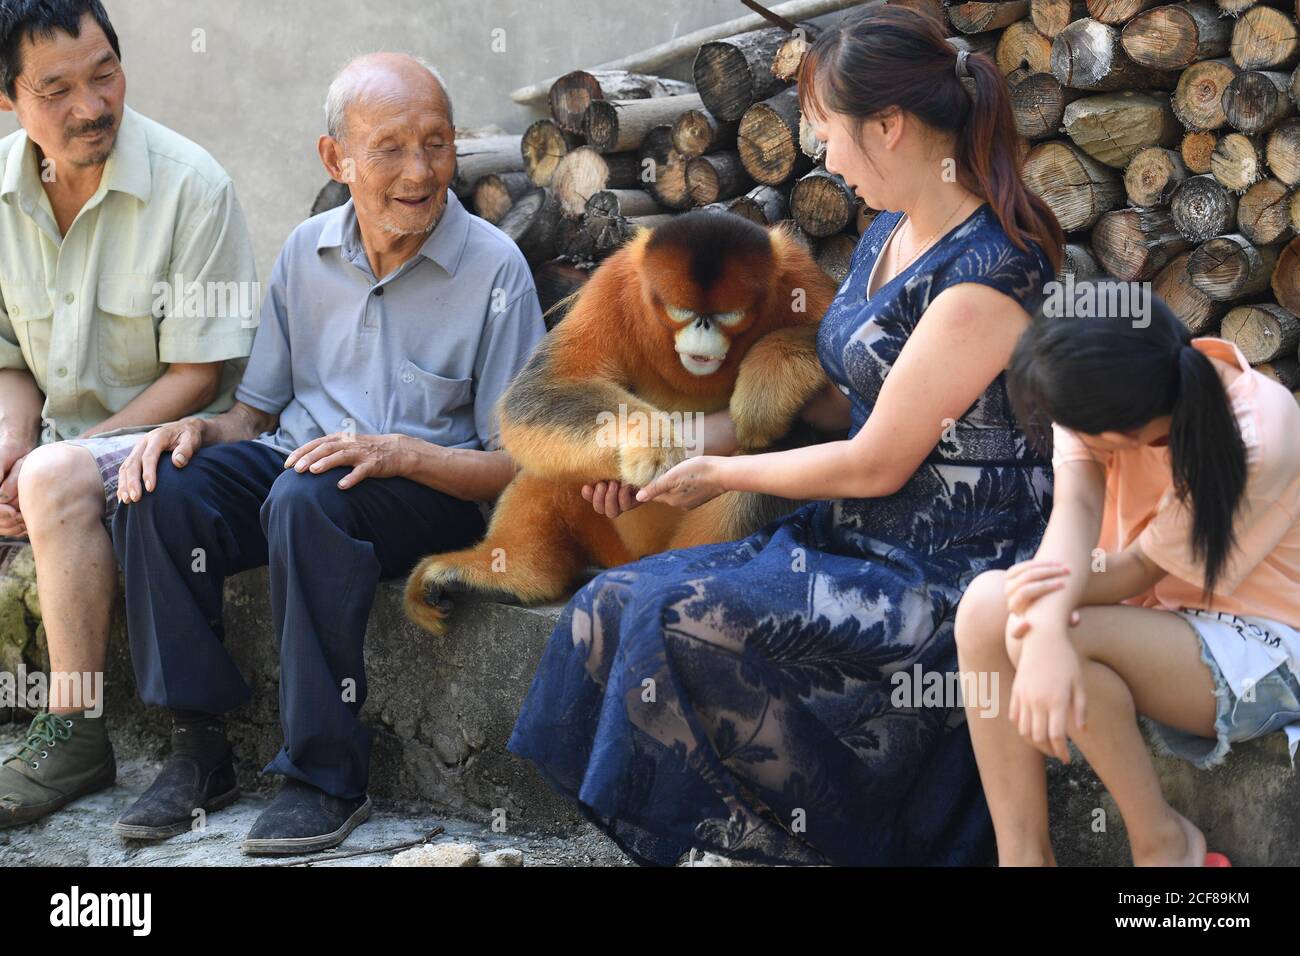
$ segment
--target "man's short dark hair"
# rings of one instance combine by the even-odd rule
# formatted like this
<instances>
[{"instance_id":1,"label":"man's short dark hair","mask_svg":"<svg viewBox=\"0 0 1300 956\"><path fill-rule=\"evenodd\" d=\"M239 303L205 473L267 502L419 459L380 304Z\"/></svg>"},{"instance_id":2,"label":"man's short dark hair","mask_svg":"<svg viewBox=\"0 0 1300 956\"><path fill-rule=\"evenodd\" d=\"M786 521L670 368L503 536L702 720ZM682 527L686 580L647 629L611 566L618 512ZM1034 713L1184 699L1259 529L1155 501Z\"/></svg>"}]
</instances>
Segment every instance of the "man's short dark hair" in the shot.
<instances>
[{"instance_id":1,"label":"man's short dark hair","mask_svg":"<svg viewBox=\"0 0 1300 956\"><path fill-rule=\"evenodd\" d=\"M79 38L82 18L88 13L104 32L114 52L120 60L121 54L117 35L100 0L0 0L0 86L11 100L16 96L16 81L21 72L20 48L23 39L51 39L57 29Z\"/></svg>"}]
</instances>

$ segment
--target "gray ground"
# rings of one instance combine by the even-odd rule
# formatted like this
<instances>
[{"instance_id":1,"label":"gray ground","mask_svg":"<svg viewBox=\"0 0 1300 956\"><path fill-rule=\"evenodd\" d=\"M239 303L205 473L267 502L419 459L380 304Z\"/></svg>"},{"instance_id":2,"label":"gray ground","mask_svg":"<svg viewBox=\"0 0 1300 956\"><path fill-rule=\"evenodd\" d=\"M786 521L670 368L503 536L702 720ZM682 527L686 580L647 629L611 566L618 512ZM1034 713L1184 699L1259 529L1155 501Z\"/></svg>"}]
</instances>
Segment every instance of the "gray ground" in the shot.
<instances>
[{"instance_id":1,"label":"gray ground","mask_svg":"<svg viewBox=\"0 0 1300 956\"><path fill-rule=\"evenodd\" d=\"M270 798L270 792L248 794L230 807L212 814L203 832L190 832L158 844L126 843L112 834L111 823L149 784L160 767L158 762L119 754L118 786L81 799L45 820L29 826L0 831L0 867L31 865L86 866L250 866L278 862L272 858L242 856L238 845ZM357 829L335 853L379 847L418 839L439 824L447 831L432 842L473 843L482 854L507 847L522 851L525 866L586 866L631 865L618 848L591 827L572 837L522 832L494 833L489 826L439 816L427 809L379 802L369 821ZM328 853L311 857L312 865L351 866L382 866L391 859L395 851L331 861ZM20 725L0 724L0 754L8 754L21 739Z\"/></svg>"}]
</instances>

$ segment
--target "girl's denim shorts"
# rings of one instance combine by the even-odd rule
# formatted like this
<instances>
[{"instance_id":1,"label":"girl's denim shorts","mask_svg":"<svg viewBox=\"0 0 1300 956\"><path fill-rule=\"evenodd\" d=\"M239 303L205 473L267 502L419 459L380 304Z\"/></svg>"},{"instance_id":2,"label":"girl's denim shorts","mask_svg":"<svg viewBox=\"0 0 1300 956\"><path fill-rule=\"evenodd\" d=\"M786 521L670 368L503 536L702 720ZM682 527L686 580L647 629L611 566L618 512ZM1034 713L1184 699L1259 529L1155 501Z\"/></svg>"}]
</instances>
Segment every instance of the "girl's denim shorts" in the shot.
<instances>
[{"instance_id":1,"label":"girl's denim shorts","mask_svg":"<svg viewBox=\"0 0 1300 956\"><path fill-rule=\"evenodd\" d=\"M1188 620L1197 634L1202 658L1212 673L1216 701L1215 738L1202 737L1160 723L1150 718L1141 718L1151 737L1154 749L1159 753L1184 759L1201 769L1209 769L1223 762L1233 743L1249 740L1280 730L1288 724L1300 720L1300 680L1287 664L1282 664L1257 681L1253 687L1253 700L1238 697L1229 686L1207 645L1203 629L1222 625L1214 617L1200 615L1193 611L1183 611L1179 614Z\"/></svg>"}]
</instances>

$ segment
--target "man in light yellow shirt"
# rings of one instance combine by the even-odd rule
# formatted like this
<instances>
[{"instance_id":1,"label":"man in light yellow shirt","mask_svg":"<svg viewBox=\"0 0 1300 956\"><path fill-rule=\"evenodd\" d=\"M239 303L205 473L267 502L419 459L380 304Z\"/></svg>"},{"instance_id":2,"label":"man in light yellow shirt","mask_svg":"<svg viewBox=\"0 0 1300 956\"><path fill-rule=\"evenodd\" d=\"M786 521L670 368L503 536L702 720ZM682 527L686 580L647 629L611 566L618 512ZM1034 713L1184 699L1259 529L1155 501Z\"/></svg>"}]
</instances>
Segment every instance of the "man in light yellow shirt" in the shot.
<instances>
[{"instance_id":1,"label":"man in light yellow shirt","mask_svg":"<svg viewBox=\"0 0 1300 956\"><path fill-rule=\"evenodd\" d=\"M117 506L117 470L139 437L155 424L227 410L253 341L258 292L249 236L230 179L205 150L127 107L118 39L99 0L7 0L0 8L0 109L15 112L23 130L0 141L0 536L31 538L51 665L49 711L35 718L26 743L0 765L0 828L37 819L79 796L112 784L116 772L97 693L102 680L61 681L59 675L102 675L117 571L106 523Z\"/></svg>"}]
</instances>

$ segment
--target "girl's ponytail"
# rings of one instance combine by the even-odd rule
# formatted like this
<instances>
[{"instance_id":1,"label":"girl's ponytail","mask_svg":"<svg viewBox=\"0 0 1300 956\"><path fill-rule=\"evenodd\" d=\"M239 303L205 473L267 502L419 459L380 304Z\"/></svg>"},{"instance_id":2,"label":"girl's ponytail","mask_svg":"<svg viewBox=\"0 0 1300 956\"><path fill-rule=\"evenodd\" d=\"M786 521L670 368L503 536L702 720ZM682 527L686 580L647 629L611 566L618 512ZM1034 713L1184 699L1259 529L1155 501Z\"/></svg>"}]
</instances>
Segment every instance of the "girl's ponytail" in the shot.
<instances>
[{"instance_id":1,"label":"girl's ponytail","mask_svg":"<svg viewBox=\"0 0 1300 956\"><path fill-rule=\"evenodd\" d=\"M1192 555L1204 562L1206 596L1210 596L1234 545L1233 521L1246 487L1247 467L1245 446L1223 385L1209 358L1185 342L1178 351L1178 399L1174 404L1169 438L1172 476L1176 492L1190 506L1193 516Z\"/></svg>"}]
</instances>

